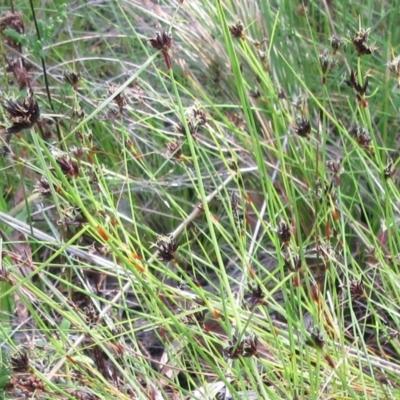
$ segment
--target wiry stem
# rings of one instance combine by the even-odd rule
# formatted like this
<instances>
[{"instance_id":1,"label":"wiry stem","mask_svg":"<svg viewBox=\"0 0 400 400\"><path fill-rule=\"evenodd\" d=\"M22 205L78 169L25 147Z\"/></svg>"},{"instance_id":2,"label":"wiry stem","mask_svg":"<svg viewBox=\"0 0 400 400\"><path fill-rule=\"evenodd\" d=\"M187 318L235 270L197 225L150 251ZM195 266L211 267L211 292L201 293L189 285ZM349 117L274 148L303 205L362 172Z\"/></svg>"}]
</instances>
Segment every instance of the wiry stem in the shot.
<instances>
[{"instance_id":1,"label":"wiry stem","mask_svg":"<svg viewBox=\"0 0 400 400\"><path fill-rule=\"evenodd\" d=\"M43 73L44 78L45 82L46 91L50 107L55 115L55 110L53 105L51 96L49 88L48 76L47 74L46 65L43 57L41 56L40 55L42 65ZM34 7L33 2L34 1L30 0L30 5L32 13L32 17L34 21L36 32L38 39L39 42L41 42L41 37L39 27L37 22L36 15ZM61 141L61 133L58 121L56 121L56 128L57 132L58 140Z\"/></svg>"}]
</instances>

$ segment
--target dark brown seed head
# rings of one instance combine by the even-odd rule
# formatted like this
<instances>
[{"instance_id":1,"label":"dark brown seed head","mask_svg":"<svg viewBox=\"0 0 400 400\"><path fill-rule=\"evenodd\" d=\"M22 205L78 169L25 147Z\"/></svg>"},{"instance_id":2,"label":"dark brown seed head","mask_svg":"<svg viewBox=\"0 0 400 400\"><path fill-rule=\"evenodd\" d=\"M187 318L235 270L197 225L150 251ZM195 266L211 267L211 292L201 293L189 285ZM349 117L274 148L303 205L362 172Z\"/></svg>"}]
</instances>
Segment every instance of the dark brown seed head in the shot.
<instances>
[{"instance_id":1,"label":"dark brown seed head","mask_svg":"<svg viewBox=\"0 0 400 400\"><path fill-rule=\"evenodd\" d=\"M81 78L81 74L79 72L77 73L73 71L67 70L63 72L63 77L64 81L70 85L76 90L78 86L79 82Z\"/></svg>"},{"instance_id":2,"label":"dark brown seed head","mask_svg":"<svg viewBox=\"0 0 400 400\"><path fill-rule=\"evenodd\" d=\"M167 157L173 158L178 161L182 161L183 160L183 156L182 145L181 141L177 140L173 141L175 142L171 142L167 143Z\"/></svg>"},{"instance_id":3,"label":"dark brown seed head","mask_svg":"<svg viewBox=\"0 0 400 400\"><path fill-rule=\"evenodd\" d=\"M246 338L245 339L244 343L245 343L244 349L244 353L243 355L244 357L248 357L257 356L258 338L258 337L254 335L255 336L250 336Z\"/></svg>"},{"instance_id":4,"label":"dark brown seed head","mask_svg":"<svg viewBox=\"0 0 400 400\"><path fill-rule=\"evenodd\" d=\"M89 152L89 149L87 148L82 147L78 147L74 145L69 148L70 153L73 154L74 157L78 159L81 159L83 156L84 155Z\"/></svg>"},{"instance_id":5,"label":"dark brown seed head","mask_svg":"<svg viewBox=\"0 0 400 400\"><path fill-rule=\"evenodd\" d=\"M344 168L341 165L341 160L337 161L328 160L326 163L326 167L328 171L329 169L334 174L332 182L333 186L337 186L336 187L340 185L340 175L344 172Z\"/></svg>"},{"instance_id":6,"label":"dark brown seed head","mask_svg":"<svg viewBox=\"0 0 400 400\"><path fill-rule=\"evenodd\" d=\"M0 282L9 282L11 286L11 283L9 277L9 272L6 268L3 262L1 265L0 263Z\"/></svg>"},{"instance_id":7,"label":"dark brown seed head","mask_svg":"<svg viewBox=\"0 0 400 400\"><path fill-rule=\"evenodd\" d=\"M125 106L127 105L127 101L125 96L122 91L114 97L114 101L118 107L119 109L120 114L122 114ZM118 87L117 86L113 86L108 88L108 95L111 96L117 91Z\"/></svg>"},{"instance_id":8,"label":"dark brown seed head","mask_svg":"<svg viewBox=\"0 0 400 400\"><path fill-rule=\"evenodd\" d=\"M191 116L190 114L191 119L193 119L196 124L196 125L203 126L207 123L207 119L205 111L201 108L199 104L196 104L192 107L191 112Z\"/></svg>"},{"instance_id":9,"label":"dark brown seed head","mask_svg":"<svg viewBox=\"0 0 400 400\"><path fill-rule=\"evenodd\" d=\"M330 37L331 46L333 50L333 54L337 54L335 53L343 46L345 42L343 38L340 36L335 34Z\"/></svg>"},{"instance_id":10,"label":"dark brown seed head","mask_svg":"<svg viewBox=\"0 0 400 400\"><path fill-rule=\"evenodd\" d=\"M281 221L278 226L277 228L277 232L280 242L286 245L287 244L290 242L292 231L291 227L284 221Z\"/></svg>"},{"instance_id":11,"label":"dark brown seed head","mask_svg":"<svg viewBox=\"0 0 400 400\"><path fill-rule=\"evenodd\" d=\"M357 125L354 126L349 129L349 134L354 137L354 138L360 146L361 147L367 149L371 149L372 147L372 139L368 132L364 127Z\"/></svg>"},{"instance_id":12,"label":"dark brown seed head","mask_svg":"<svg viewBox=\"0 0 400 400\"><path fill-rule=\"evenodd\" d=\"M78 164L67 155L63 153L59 154L56 154L55 157L56 161L64 175L68 177L77 177L79 174L79 168Z\"/></svg>"},{"instance_id":13,"label":"dark brown seed head","mask_svg":"<svg viewBox=\"0 0 400 400\"><path fill-rule=\"evenodd\" d=\"M287 96L285 90L281 87L279 87L277 92L278 96L279 99L283 100L287 100Z\"/></svg>"},{"instance_id":14,"label":"dark brown seed head","mask_svg":"<svg viewBox=\"0 0 400 400\"><path fill-rule=\"evenodd\" d=\"M237 359L243 356L244 352L244 341L238 342L238 339L235 335L229 342L229 346L223 351L226 358L235 359Z\"/></svg>"},{"instance_id":15,"label":"dark brown seed head","mask_svg":"<svg viewBox=\"0 0 400 400\"><path fill-rule=\"evenodd\" d=\"M323 75L325 75L328 71L329 73L330 59L329 53L325 48L324 52L319 55L319 60L321 67Z\"/></svg>"},{"instance_id":16,"label":"dark brown seed head","mask_svg":"<svg viewBox=\"0 0 400 400\"><path fill-rule=\"evenodd\" d=\"M176 252L179 246L179 244L172 238L173 237L160 235L157 239L156 243L158 256L162 261L168 262L174 260L176 257Z\"/></svg>"},{"instance_id":17,"label":"dark brown seed head","mask_svg":"<svg viewBox=\"0 0 400 400\"><path fill-rule=\"evenodd\" d=\"M364 85L360 84L355 71L351 70L350 78L349 79L344 81L347 85L354 89L358 96L363 97L366 92L368 85L368 77L365 78Z\"/></svg>"},{"instance_id":18,"label":"dark brown seed head","mask_svg":"<svg viewBox=\"0 0 400 400\"><path fill-rule=\"evenodd\" d=\"M391 61L387 63L387 67L389 68L390 72L396 75L398 87L400 87L400 56L397 56Z\"/></svg>"},{"instance_id":19,"label":"dark brown seed head","mask_svg":"<svg viewBox=\"0 0 400 400\"><path fill-rule=\"evenodd\" d=\"M194 137L198 131L200 127L204 126L207 122L206 114L199 104L196 103L186 111L186 120L188 127L189 133ZM177 133L181 134L186 135L186 131L183 123L181 121L179 124L175 125L173 129Z\"/></svg>"},{"instance_id":20,"label":"dark brown seed head","mask_svg":"<svg viewBox=\"0 0 400 400\"><path fill-rule=\"evenodd\" d=\"M332 70L337 67L337 61L335 58L331 57L328 50L324 50L324 52L319 55L319 59L321 67L322 73L325 76Z\"/></svg>"},{"instance_id":21,"label":"dark brown seed head","mask_svg":"<svg viewBox=\"0 0 400 400\"><path fill-rule=\"evenodd\" d=\"M250 97L256 99L262 98L261 97L262 95L259 89L257 88L253 90L250 93Z\"/></svg>"},{"instance_id":22,"label":"dark brown seed head","mask_svg":"<svg viewBox=\"0 0 400 400\"><path fill-rule=\"evenodd\" d=\"M291 257L285 257L284 264L285 268L292 272L298 272L302 267L302 262L299 256L297 255L295 255Z\"/></svg>"},{"instance_id":23,"label":"dark brown seed head","mask_svg":"<svg viewBox=\"0 0 400 400\"><path fill-rule=\"evenodd\" d=\"M266 305L266 302L263 300L265 296L265 294L263 290L260 285L261 284L254 285L256 286L249 285L249 290L248 292L244 294L243 298L244 302L244 305L252 309L256 306L259 305Z\"/></svg>"},{"instance_id":24,"label":"dark brown seed head","mask_svg":"<svg viewBox=\"0 0 400 400\"><path fill-rule=\"evenodd\" d=\"M356 75L355 71L352 70L349 79L344 81L346 84L352 88L356 94L357 99L363 106L367 108L368 104L365 98L365 94L367 90L369 81L368 76L366 77L365 78L363 86L359 81Z\"/></svg>"},{"instance_id":25,"label":"dark brown seed head","mask_svg":"<svg viewBox=\"0 0 400 400\"><path fill-rule=\"evenodd\" d=\"M34 188L33 193L38 193L45 197L49 196L51 193L51 188L49 183L46 177L42 176L40 180L36 183Z\"/></svg>"},{"instance_id":26,"label":"dark brown seed head","mask_svg":"<svg viewBox=\"0 0 400 400\"><path fill-rule=\"evenodd\" d=\"M370 28L368 29L360 29L352 39L353 44L356 50L359 57L363 55L368 55L372 54L378 50L378 48L374 46L369 46L367 43L369 36L370 32Z\"/></svg>"},{"instance_id":27,"label":"dark brown seed head","mask_svg":"<svg viewBox=\"0 0 400 400\"><path fill-rule=\"evenodd\" d=\"M252 40L252 44L258 49L262 46L268 42L267 38L263 38L262 40Z\"/></svg>"},{"instance_id":28,"label":"dark brown seed head","mask_svg":"<svg viewBox=\"0 0 400 400\"><path fill-rule=\"evenodd\" d=\"M238 20L235 24L229 26L229 30L232 36L239 39L244 39L245 37L244 30L244 26L242 22L243 21Z\"/></svg>"},{"instance_id":29,"label":"dark brown seed head","mask_svg":"<svg viewBox=\"0 0 400 400\"><path fill-rule=\"evenodd\" d=\"M329 241L325 241L321 239L320 239L319 243L316 247L315 249L318 256L319 257L324 260L335 260L337 257L335 253L335 251Z\"/></svg>"},{"instance_id":30,"label":"dark brown seed head","mask_svg":"<svg viewBox=\"0 0 400 400\"><path fill-rule=\"evenodd\" d=\"M29 369L29 358L27 354L25 353L17 353L17 354L11 357L10 361L12 370L15 372L27 372Z\"/></svg>"},{"instance_id":31,"label":"dark brown seed head","mask_svg":"<svg viewBox=\"0 0 400 400\"><path fill-rule=\"evenodd\" d=\"M350 292L353 299L359 299L365 297L365 288L363 283L362 280L358 281L355 280L351 282L350 287Z\"/></svg>"},{"instance_id":32,"label":"dark brown seed head","mask_svg":"<svg viewBox=\"0 0 400 400\"><path fill-rule=\"evenodd\" d=\"M95 242L94 241L90 247L89 246L88 252L91 254L95 254L97 253L102 255L103 256L108 256L111 252L111 248L106 244Z\"/></svg>"},{"instance_id":33,"label":"dark brown seed head","mask_svg":"<svg viewBox=\"0 0 400 400\"><path fill-rule=\"evenodd\" d=\"M265 63L268 60L267 53L263 51L259 50L257 52L259 57L261 61Z\"/></svg>"},{"instance_id":34,"label":"dark brown seed head","mask_svg":"<svg viewBox=\"0 0 400 400\"><path fill-rule=\"evenodd\" d=\"M20 52L21 50L21 44L17 42L4 32L8 29L16 30L15 31L20 34L24 34L24 24L22 18L22 12L14 12L8 11L1 15L0 20L0 33L4 38L6 44Z\"/></svg>"},{"instance_id":35,"label":"dark brown seed head","mask_svg":"<svg viewBox=\"0 0 400 400\"><path fill-rule=\"evenodd\" d=\"M37 102L34 97L33 92L29 91L27 97L22 101L16 101L8 99L7 98L3 104L3 107L7 113L12 126L7 129L7 133L10 134L17 133L25 129L31 128L39 120L40 114L40 110Z\"/></svg>"},{"instance_id":36,"label":"dark brown seed head","mask_svg":"<svg viewBox=\"0 0 400 400\"><path fill-rule=\"evenodd\" d=\"M320 179L318 179L315 183L315 190L314 192L317 200L322 201L324 193L323 186L323 185Z\"/></svg>"},{"instance_id":37,"label":"dark brown seed head","mask_svg":"<svg viewBox=\"0 0 400 400\"><path fill-rule=\"evenodd\" d=\"M98 311L92 306L94 305L89 305L83 309L85 316L86 320L91 327L95 326L99 321L100 319Z\"/></svg>"},{"instance_id":38,"label":"dark brown seed head","mask_svg":"<svg viewBox=\"0 0 400 400\"><path fill-rule=\"evenodd\" d=\"M149 39L149 42L152 47L157 50L164 52L168 52L172 45L172 35L171 33L167 31L162 31L164 32L156 32L156 34L155 38Z\"/></svg>"},{"instance_id":39,"label":"dark brown seed head","mask_svg":"<svg viewBox=\"0 0 400 400\"><path fill-rule=\"evenodd\" d=\"M294 130L296 134L302 137L308 138L311 132L311 126L309 120L303 117L304 116L300 116L296 118Z\"/></svg>"},{"instance_id":40,"label":"dark brown seed head","mask_svg":"<svg viewBox=\"0 0 400 400\"><path fill-rule=\"evenodd\" d=\"M114 107L110 107L107 111L105 118L106 120L110 120L112 121L116 120L121 119L121 113L120 109L118 109Z\"/></svg>"},{"instance_id":41,"label":"dark brown seed head","mask_svg":"<svg viewBox=\"0 0 400 400\"><path fill-rule=\"evenodd\" d=\"M232 359L237 359L243 357L248 357L257 356L258 339L256 335L245 338L239 342L238 338L235 335L229 343L228 347L224 349L224 353L225 357Z\"/></svg>"},{"instance_id":42,"label":"dark brown seed head","mask_svg":"<svg viewBox=\"0 0 400 400\"><path fill-rule=\"evenodd\" d=\"M326 161L326 167L331 171L336 174L339 174L343 172L343 168L341 166L341 162L339 161L335 161L337 162L330 160Z\"/></svg>"},{"instance_id":43,"label":"dark brown seed head","mask_svg":"<svg viewBox=\"0 0 400 400\"><path fill-rule=\"evenodd\" d=\"M30 87L31 81L31 77L27 65L22 58L18 58L18 59L11 62L8 62L8 66L7 70L12 72L14 76L20 90L22 90L28 87Z\"/></svg>"},{"instance_id":44,"label":"dark brown seed head","mask_svg":"<svg viewBox=\"0 0 400 400\"><path fill-rule=\"evenodd\" d=\"M22 12L14 12L8 11L1 15L0 20L0 32L2 33L7 29L12 29L16 31L20 34L24 34L24 24L22 18Z\"/></svg>"},{"instance_id":45,"label":"dark brown seed head","mask_svg":"<svg viewBox=\"0 0 400 400\"><path fill-rule=\"evenodd\" d=\"M198 130L198 126L195 122L194 120L187 120L187 124L189 133L190 133L194 138ZM179 124L175 125L174 125L173 129L175 133L178 133L182 135L186 135L186 130L184 125L181 121Z\"/></svg>"},{"instance_id":46,"label":"dark brown seed head","mask_svg":"<svg viewBox=\"0 0 400 400\"><path fill-rule=\"evenodd\" d=\"M394 175L395 171L394 166L393 159L389 158L388 162L384 170L384 175L385 179L391 178Z\"/></svg>"}]
</instances>

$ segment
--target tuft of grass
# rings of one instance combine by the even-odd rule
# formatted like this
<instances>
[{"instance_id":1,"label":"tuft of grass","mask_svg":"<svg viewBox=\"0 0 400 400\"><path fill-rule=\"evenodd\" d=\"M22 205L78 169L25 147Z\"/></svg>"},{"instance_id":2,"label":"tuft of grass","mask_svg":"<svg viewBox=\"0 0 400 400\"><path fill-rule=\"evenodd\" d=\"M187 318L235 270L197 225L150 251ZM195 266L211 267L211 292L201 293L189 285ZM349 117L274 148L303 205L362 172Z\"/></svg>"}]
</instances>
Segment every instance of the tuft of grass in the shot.
<instances>
[{"instance_id":1,"label":"tuft of grass","mask_svg":"<svg viewBox=\"0 0 400 400\"><path fill-rule=\"evenodd\" d=\"M45 3L14 1L0 7L1 98L0 223L1 240L0 299L0 389L4 398L28 397L82 399L247 399L302 398L318 399L399 398L399 214L397 117L399 105L398 10L388 2L303 2L259 0L254 2L130 0L98 4L77 0L67 4L54 0Z\"/></svg>"}]
</instances>

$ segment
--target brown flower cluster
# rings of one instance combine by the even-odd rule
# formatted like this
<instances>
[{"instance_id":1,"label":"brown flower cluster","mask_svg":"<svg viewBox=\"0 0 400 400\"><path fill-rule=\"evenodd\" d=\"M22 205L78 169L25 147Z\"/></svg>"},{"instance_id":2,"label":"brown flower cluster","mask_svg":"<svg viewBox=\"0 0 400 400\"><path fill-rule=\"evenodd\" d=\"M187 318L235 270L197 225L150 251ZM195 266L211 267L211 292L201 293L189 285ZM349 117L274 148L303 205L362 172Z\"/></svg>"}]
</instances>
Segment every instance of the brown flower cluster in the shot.
<instances>
[{"instance_id":1,"label":"brown flower cluster","mask_svg":"<svg viewBox=\"0 0 400 400\"><path fill-rule=\"evenodd\" d=\"M28 93L27 97L22 100L16 100L6 99L3 104L3 108L7 113L9 121L11 125L5 132L10 136L23 130L31 128L39 121L40 115L40 110L37 102L32 91L28 89Z\"/></svg>"},{"instance_id":2,"label":"brown flower cluster","mask_svg":"<svg viewBox=\"0 0 400 400\"><path fill-rule=\"evenodd\" d=\"M13 36L9 30L13 30L21 35L24 34L25 29L24 24L22 18L22 12L16 12L8 11L0 16L0 32L3 37L4 43L21 53L21 45Z\"/></svg>"},{"instance_id":3,"label":"brown flower cluster","mask_svg":"<svg viewBox=\"0 0 400 400\"><path fill-rule=\"evenodd\" d=\"M280 241L283 245L288 246L292 235L292 228L286 221L282 220L278 225L276 231Z\"/></svg>"},{"instance_id":4,"label":"brown flower cluster","mask_svg":"<svg viewBox=\"0 0 400 400\"><path fill-rule=\"evenodd\" d=\"M48 197L51 195L51 187L46 177L42 176L36 183L34 188L33 193L39 193L41 196ZM56 192L60 192L60 187L59 189L56 185L54 188Z\"/></svg>"},{"instance_id":5,"label":"brown flower cluster","mask_svg":"<svg viewBox=\"0 0 400 400\"><path fill-rule=\"evenodd\" d=\"M160 235L157 239L156 245L158 257L163 261L167 262L175 260L176 256L176 252L179 246L179 244L172 238L173 237Z\"/></svg>"},{"instance_id":6,"label":"brown flower cluster","mask_svg":"<svg viewBox=\"0 0 400 400\"><path fill-rule=\"evenodd\" d=\"M155 49L162 52L163 55L167 66L168 71L172 68L172 61L170 56L169 51L172 45L172 35L171 33L167 31L162 31L164 32L156 32L156 36L153 38L149 39L149 44Z\"/></svg>"},{"instance_id":7,"label":"brown flower cluster","mask_svg":"<svg viewBox=\"0 0 400 400\"><path fill-rule=\"evenodd\" d=\"M301 137L308 138L311 132L311 125L308 119L302 116L298 116L300 117L297 117L295 123L294 132Z\"/></svg>"},{"instance_id":8,"label":"brown flower cluster","mask_svg":"<svg viewBox=\"0 0 400 400\"><path fill-rule=\"evenodd\" d=\"M320 54L319 59L320 64L322 73L322 85L326 84L326 81L328 73L337 67L338 63L337 59L330 55L329 51L325 50L324 52Z\"/></svg>"},{"instance_id":9,"label":"brown flower cluster","mask_svg":"<svg viewBox=\"0 0 400 400\"><path fill-rule=\"evenodd\" d=\"M31 79L29 74L30 66L22 55L22 42L21 38L25 31L24 25L21 12L16 12L8 11L0 16L0 35L2 38L5 45L12 50L10 52L10 56L6 55L7 72L12 72L20 90L30 86ZM16 57L15 54L19 54Z\"/></svg>"},{"instance_id":10,"label":"brown flower cluster","mask_svg":"<svg viewBox=\"0 0 400 400\"><path fill-rule=\"evenodd\" d=\"M364 83L362 85L360 82L354 70L352 70L350 74L350 78L346 80L345 81L346 84L353 89L359 102L363 107L367 107L368 103L365 97L365 94L367 90L369 81L368 80L368 76L364 79Z\"/></svg>"},{"instance_id":11,"label":"brown flower cluster","mask_svg":"<svg viewBox=\"0 0 400 400\"><path fill-rule=\"evenodd\" d=\"M370 45L367 44L369 36L371 29L369 28L367 29L361 29L353 36L352 41L355 48L359 57L363 56L364 55L370 55L377 51L378 49L377 47Z\"/></svg>"},{"instance_id":12,"label":"brown flower cluster","mask_svg":"<svg viewBox=\"0 0 400 400\"><path fill-rule=\"evenodd\" d=\"M81 78L81 74L79 72L77 73L73 71L67 70L63 72L63 77L64 81L70 85L75 89L73 90L77 90Z\"/></svg>"},{"instance_id":13,"label":"brown flower cluster","mask_svg":"<svg viewBox=\"0 0 400 400\"><path fill-rule=\"evenodd\" d=\"M257 356L258 340L257 336L252 336L246 337L240 341L235 335L230 342L228 347L224 349L224 353L227 358L233 359L237 359L243 357L248 357Z\"/></svg>"},{"instance_id":14,"label":"brown flower cluster","mask_svg":"<svg viewBox=\"0 0 400 400\"><path fill-rule=\"evenodd\" d=\"M207 122L206 113L201 108L199 104L195 104L187 111L186 121L188 128L189 133L194 137L202 126L204 126ZM174 127L174 131L179 134L186 135L186 130L184 125L182 122L175 126Z\"/></svg>"},{"instance_id":15,"label":"brown flower cluster","mask_svg":"<svg viewBox=\"0 0 400 400\"><path fill-rule=\"evenodd\" d=\"M77 177L79 174L79 166L76 161L70 158L67 154L63 153L59 152L61 153L55 153L55 159L58 165L65 176L71 178Z\"/></svg>"},{"instance_id":16,"label":"brown flower cluster","mask_svg":"<svg viewBox=\"0 0 400 400\"><path fill-rule=\"evenodd\" d=\"M182 149L182 142L179 140L175 140L175 141L167 143L167 150L166 154L168 158L172 158L178 161L183 161L184 157Z\"/></svg>"},{"instance_id":17,"label":"brown flower cluster","mask_svg":"<svg viewBox=\"0 0 400 400\"><path fill-rule=\"evenodd\" d=\"M400 86L400 56L396 56L398 57L393 58L393 60L387 63L387 67L388 67L390 72L394 74L396 77L398 86Z\"/></svg>"},{"instance_id":18,"label":"brown flower cluster","mask_svg":"<svg viewBox=\"0 0 400 400\"><path fill-rule=\"evenodd\" d=\"M126 97L122 91L114 96L114 101L118 108L120 116L121 115L122 115L124 111L125 106L127 105L127 101ZM108 96L113 96L117 91L118 87L116 86L112 86L108 88Z\"/></svg>"},{"instance_id":19,"label":"brown flower cluster","mask_svg":"<svg viewBox=\"0 0 400 400\"><path fill-rule=\"evenodd\" d=\"M259 305L267 305L266 301L264 300L265 294L264 290L262 288L259 283L255 286L249 285L249 291L244 294L243 299L244 305L251 309Z\"/></svg>"},{"instance_id":20,"label":"brown flower cluster","mask_svg":"<svg viewBox=\"0 0 400 400\"><path fill-rule=\"evenodd\" d=\"M358 142L359 146L367 150L373 150L372 141L372 139L370 135L367 130L363 127L359 125L353 125L349 130L349 134L354 137L354 139Z\"/></svg>"},{"instance_id":21,"label":"brown flower cluster","mask_svg":"<svg viewBox=\"0 0 400 400\"><path fill-rule=\"evenodd\" d=\"M330 37L330 40L333 53L334 56L345 43L344 38L336 34L335 34Z\"/></svg>"},{"instance_id":22,"label":"brown flower cluster","mask_svg":"<svg viewBox=\"0 0 400 400\"><path fill-rule=\"evenodd\" d=\"M19 373L28 372L29 370L29 358L27 354L28 353L24 353L20 352L22 353L18 353L10 358L11 367L14 372L21 372Z\"/></svg>"},{"instance_id":23,"label":"brown flower cluster","mask_svg":"<svg viewBox=\"0 0 400 400\"><path fill-rule=\"evenodd\" d=\"M245 32L244 34L245 29L243 24L242 21L238 20L235 24L229 26L229 30L232 36L238 39L244 39L245 37Z\"/></svg>"}]
</instances>

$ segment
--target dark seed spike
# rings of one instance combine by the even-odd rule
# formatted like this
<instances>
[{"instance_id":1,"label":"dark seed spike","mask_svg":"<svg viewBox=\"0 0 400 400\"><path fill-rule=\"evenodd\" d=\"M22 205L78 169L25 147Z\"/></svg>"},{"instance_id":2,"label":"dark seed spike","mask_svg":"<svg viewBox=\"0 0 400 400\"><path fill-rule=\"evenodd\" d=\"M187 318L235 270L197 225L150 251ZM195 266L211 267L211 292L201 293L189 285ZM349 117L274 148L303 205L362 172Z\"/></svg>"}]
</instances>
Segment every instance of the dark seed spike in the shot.
<instances>
[{"instance_id":1,"label":"dark seed spike","mask_svg":"<svg viewBox=\"0 0 400 400\"><path fill-rule=\"evenodd\" d=\"M390 158L387 163L384 170L384 175L385 179L391 178L394 174L395 172L393 159Z\"/></svg>"},{"instance_id":2,"label":"dark seed spike","mask_svg":"<svg viewBox=\"0 0 400 400\"><path fill-rule=\"evenodd\" d=\"M70 85L76 90L79 82L81 78L81 74L79 72L77 73L73 71L67 70L63 72L63 77L64 81Z\"/></svg>"},{"instance_id":3,"label":"dark seed spike","mask_svg":"<svg viewBox=\"0 0 400 400\"><path fill-rule=\"evenodd\" d=\"M162 33L158 32L156 32L156 36L148 41L151 46L155 49L162 52L167 66L167 68L169 71L172 67L172 62L171 57L169 53L169 49L171 48L172 44L172 35L171 33L167 31L163 31Z\"/></svg>"},{"instance_id":4,"label":"dark seed spike","mask_svg":"<svg viewBox=\"0 0 400 400\"><path fill-rule=\"evenodd\" d=\"M158 255L161 260L166 262L173 261L176 257L176 252L179 246L179 244L171 237L164 236L160 235L157 239L156 245L157 247L157 251Z\"/></svg>"},{"instance_id":5,"label":"dark seed spike","mask_svg":"<svg viewBox=\"0 0 400 400\"><path fill-rule=\"evenodd\" d=\"M278 226L277 231L278 236L281 242L282 243L286 245L290 242L292 231L291 227L284 221L281 221Z\"/></svg>"},{"instance_id":6,"label":"dark seed spike","mask_svg":"<svg viewBox=\"0 0 400 400\"><path fill-rule=\"evenodd\" d=\"M56 157L56 161L64 175L68 177L77 177L79 174L79 167L77 163L65 154L61 154Z\"/></svg>"},{"instance_id":7,"label":"dark seed spike","mask_svg":"<svg viewBox=\"0 0 400 400\"><path fill-rule=\"evenodd\" d=\"M257 285L253 286L249 284L249 292L245 293L243 297L244 303L246 305L251 309L257 306L258 305L266 305L267 303L263 300L265 296L265 294L262 288L258 282Z\"/></svg>"},{"instance_id":8,"label":"dark seed spike","mask_svg":"<svg viewBox=\"0 0 400 400\"><path fill-rule=\"evenodd\" d=\"M308 138L311 132L311 126L309 120L303 117L303 116L299 116L301 117L296 118L295 126L294 130L296 134L302 137Z\"/></svg>"},{"instance_id":9,"label":"dark seed spike","mask_svg":"<svg viewBox=\"0 0 400 400\"><path fill-rule=\"evenodd\" d=\"M10 134L17 133L25 129L28 129L34 126L34 124L38 122L40 117L40 110L38 104L35 99L33 92L29 90L28 95L23 101L19 100L14 101L10 99L6 99L3 104L3 107L6 112L11 123L11 127L7 128L7 133Z\"/></svg>"},{"instance_id":10,"label":"dark seed spike","mask_svg":"<svg viewBox=\"0 0 400 400\"><path fill-rule=\"evenodd\" d=\"M27 372L29 369L29 358L27 354L25 353L18 353L18 354L11 357L10 361L12 369L15 372Z\"/></svg>"},{"instance_id":11,"label":"dark seed spike","mask_svg":"<svg viewBox=\"0 0 400 400\"><path fill-rule=\"evenodd\" d=\"M369 80L368 76L366 77L365 78L364 83L365 84L361 85L358 79L354 70L351 70L350 77L350 79L344 81L349 87L353 88L353 89L356 94L357 99L365 106L367 106L367 103L364 97L368 87Z\"/></svg>"},{"instance_id":12,"label":"dark seed spike","mask_svg":"<svg viewBox=\"0 0 400 400\"><path fill-rule=\"evenodd\" d=\"M243 21L238 20L235 24L229 26L229 30L232 36L239 39L244 39L245 37L244 30L244 26L242 22Z\"/></svg>"},{"instance_id":13,"label":"dark seed spike","mask_svg":"<svg viewBox=\"0 0 400 400\"><path fill-rule=\"evenodd\" d=\"M338 35L332 35L331 39L330 37L331 45L331 46L333 50L333 54L337 54L335 53L343 46L345 42L343 38Z\"/></svg>"},{"instance_id":14,"label":"dark seed spike","mask_svg":"<svg viewBox=\"0 0 400 400\"><path fill-rule=\"evenodd\" d=\"M150 39L149 42L151 46L157 50L162 51L168 51L172 45L172 35L171 33L167 31L163 31L162 33L158 32L156 32L156 34L155 38Z\"/></svg>"},{"instance_id":15,"label":"dark seed spike","mask_svg":"<svg viewBox=\"0 0 400 400\"><path fill-rule=\"evenodd\" d=\"M353 300L354 299L366 298L365 292L365 288L363 283L362 280L358 281L355 280L351 282L350 287L350 292L352 296Z\"/></svg>"}]
</instances>

